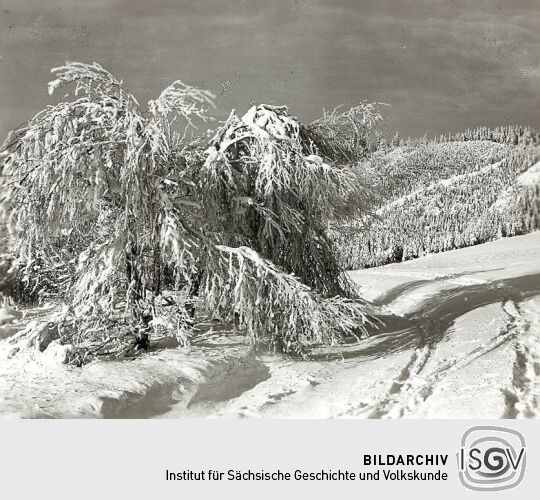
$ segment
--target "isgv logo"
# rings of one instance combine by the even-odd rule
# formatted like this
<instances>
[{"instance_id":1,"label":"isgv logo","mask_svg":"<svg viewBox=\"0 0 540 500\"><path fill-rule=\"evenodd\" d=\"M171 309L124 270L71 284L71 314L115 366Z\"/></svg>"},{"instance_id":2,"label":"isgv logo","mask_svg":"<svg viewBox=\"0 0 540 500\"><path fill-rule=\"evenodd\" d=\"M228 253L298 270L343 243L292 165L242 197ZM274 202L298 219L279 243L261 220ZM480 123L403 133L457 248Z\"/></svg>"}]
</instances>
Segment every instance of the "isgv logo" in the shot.
<instances>
[{"instance_id":1,"label":"isgv logo","mask_svg":"<svg viewBox=\"0 0 540 500\"><path fill-rule=\"evenodd\" d=\"M524 437L517 430L494 426L475 426L466 431L461 440L461 446L457 456L460 481L466 488L477 491L492 491L509 489L518 485L524 477L526 463L526 449Z\"/></svg>"}]
</instances>

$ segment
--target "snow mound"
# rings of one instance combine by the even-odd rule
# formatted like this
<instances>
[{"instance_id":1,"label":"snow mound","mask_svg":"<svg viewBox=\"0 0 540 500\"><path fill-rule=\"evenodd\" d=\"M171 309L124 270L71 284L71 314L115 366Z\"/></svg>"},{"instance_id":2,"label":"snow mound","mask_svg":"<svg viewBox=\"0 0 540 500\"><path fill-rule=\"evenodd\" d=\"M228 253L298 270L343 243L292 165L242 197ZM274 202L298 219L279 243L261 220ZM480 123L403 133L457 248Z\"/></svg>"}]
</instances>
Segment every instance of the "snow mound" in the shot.
<instances>
[{"instance_id":1,"label":"snow mound","mask_svg":"<svg viewBox=\"0 0 540 500\"><path fill-rule=\"evenodd\" d=\"M266 134L277 139L298 138L300 133L300 124L297 119L289 115L287 106L273 106L262 104L263 105L253 106L242 116L241 120L251 131L256 132L257 135Z\"/></svg>"}]
</instances>

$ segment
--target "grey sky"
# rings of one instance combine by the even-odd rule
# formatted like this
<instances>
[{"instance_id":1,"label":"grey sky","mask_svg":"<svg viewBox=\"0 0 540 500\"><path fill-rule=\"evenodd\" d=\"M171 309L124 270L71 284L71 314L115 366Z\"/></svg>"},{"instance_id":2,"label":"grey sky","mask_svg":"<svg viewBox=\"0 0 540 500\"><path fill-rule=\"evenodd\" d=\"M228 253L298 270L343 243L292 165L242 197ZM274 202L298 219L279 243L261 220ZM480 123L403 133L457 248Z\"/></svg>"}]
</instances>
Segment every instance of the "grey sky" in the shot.
<instances>
[{"instance_id":1,"label":"grey sky","mask_svg":"<svg viewBox=\"0 0 540 500\"><path fill-rule=\"evenodd\" d=\"M218 95L216 118L223 119L233 107L243 112L252 101L285 104L305 122L340 104L350 106L365 98L391 104L384 112L389 116L389 128L411 136L459 130L469 126L520 123L540 127L540 1L472 1L265 0L0 0L0 136L53 101L46 89L50 68L71 60L99 62L122 80L142 100L149 100L175 79L210 89Z\"/></svg>"}]
</instances>

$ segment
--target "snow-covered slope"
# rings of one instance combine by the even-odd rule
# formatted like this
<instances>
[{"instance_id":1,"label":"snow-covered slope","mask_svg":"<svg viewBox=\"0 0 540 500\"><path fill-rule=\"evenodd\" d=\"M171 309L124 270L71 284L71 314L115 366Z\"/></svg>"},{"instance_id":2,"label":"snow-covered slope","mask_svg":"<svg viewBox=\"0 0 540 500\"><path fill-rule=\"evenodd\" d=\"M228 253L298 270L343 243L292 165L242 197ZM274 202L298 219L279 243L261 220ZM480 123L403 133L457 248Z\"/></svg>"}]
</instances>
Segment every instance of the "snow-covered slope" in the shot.
<instances>
[{"instance_id":1,"label":"snow-covered slope","mask_svg":"<svg viewBox=\"0 0 540 500\"><path fill-rule=\"evenodd\" d=\"M538 162L527 170L527 171L520 175L517 180L519 184L528 185L532 185L532 186L540 184L540 162Z\"/></svg>"},{"instance_id":2,"label":"snow-covered slope","mask_svg":"<svg viewBox=\"0 0 540 500\"><path fill-rule=\"evenodd\" d=\"M516 146L497 144L485 141L430 143L408 151L373 156L373 175L381 195L375 218L368 217L337 229L336 237L346 269L374 266L423 256L427 254L471 246L503 237L529 233L540 228L539 208L540 202L538 161L540 150L537 146Z\"/></svg>"},{"instance_id":3,"label":"snow-covered slope","mask_svg":"<svg viewBox=\"0 0 540 500\"><path fill-rule=\"evenodd\" d=\"M376 302L386 313L387 325L369 339L358 344L322 351L310 362L297 362L274 356L260 357L271 376L237 397L225 400L214 397L201 398L187 409L173 408L166 416L323 417L396 418L402 417L465 418L538 417L538 367L540 300L540 232L431 256L410 262L354 272L353 277L361 285L365 296ZM231 375L226 385L234 384L235 376Z\"/></svg>"},{"instance_id":4,"label":"snow-covered slope","mask_svg":"<svg viewBox=\"0 0 540 500\"><path fill-rule=\"evenodd\" d=\"M241 340L210 332L201 336L189 352L180 348L155 351L130 362L94 363L82 369L51 366L41 363L0 359L0 415L16 417L21 416L226 417L466 418L539 417L540 399L540 232L430 256L411 261L350 273L360 286L364 296L377 304L386 323L366 341L320 350L308 362L268 353L253 353Z\"/></svg>"}]
</instances>

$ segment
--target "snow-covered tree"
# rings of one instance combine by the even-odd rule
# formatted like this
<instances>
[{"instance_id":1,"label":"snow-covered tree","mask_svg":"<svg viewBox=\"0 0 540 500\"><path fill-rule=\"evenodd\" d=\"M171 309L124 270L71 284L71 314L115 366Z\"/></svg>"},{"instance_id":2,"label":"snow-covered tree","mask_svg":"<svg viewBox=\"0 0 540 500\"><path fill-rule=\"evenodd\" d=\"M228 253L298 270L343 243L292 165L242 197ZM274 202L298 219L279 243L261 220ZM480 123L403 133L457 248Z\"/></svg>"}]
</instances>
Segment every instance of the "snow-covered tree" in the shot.
<instances>
[{"instance_id":1,"label":"snow-covered tree","mask_svg":"<svg viewBox=\"0 0 540 500\"><path fill-rule=\"evenodd\" d=\"M81 363L93 355L125 352L136 333L163 330L185 340L195 308L236 325L253 339L265 341L288 352L302 353L312 344L337 342L342 336L364 331L367 322L366 305L354 298L354 290L341 271L329 233L335 220L346 220L364 209L365 193L353 169L331 165L316 153L317 144L332 145L328 135L320 142L303 139L301 125L282 108L254 107L241 119L233 114L204 151L177 131L179 122L190 128L193 119L205 120L212 95L176 81L143 109L133 94L99 64L71 63L53 70L57 78L49 84L49 91L71 84L75 86L73 95L54 106L48 107L12 134L5 143L2 191L4 213L21 269L28 283L39 283L45 274L51 277L55 296L63 298L70 306L59 331L63 341L77 344Z\"/></svg>"},{"instance_id":2,"label":"snow-covered tree","mask_svg":"<svg viewBox=\"0 0 540 500\"><path fill-rule=\"evenodd\" d=\"M380 108L383 104L363 101L357 105L345 111L341 111L341 106L336 108L331 112L324 112L323 116L305 127L301 131L303 142L307 147L311 144L316 144L316 153L331 162L338 161L342 163L347 162L357 162L366 156L369 152L376 150L384 121Z\"/></svg>"}]
</instances>

